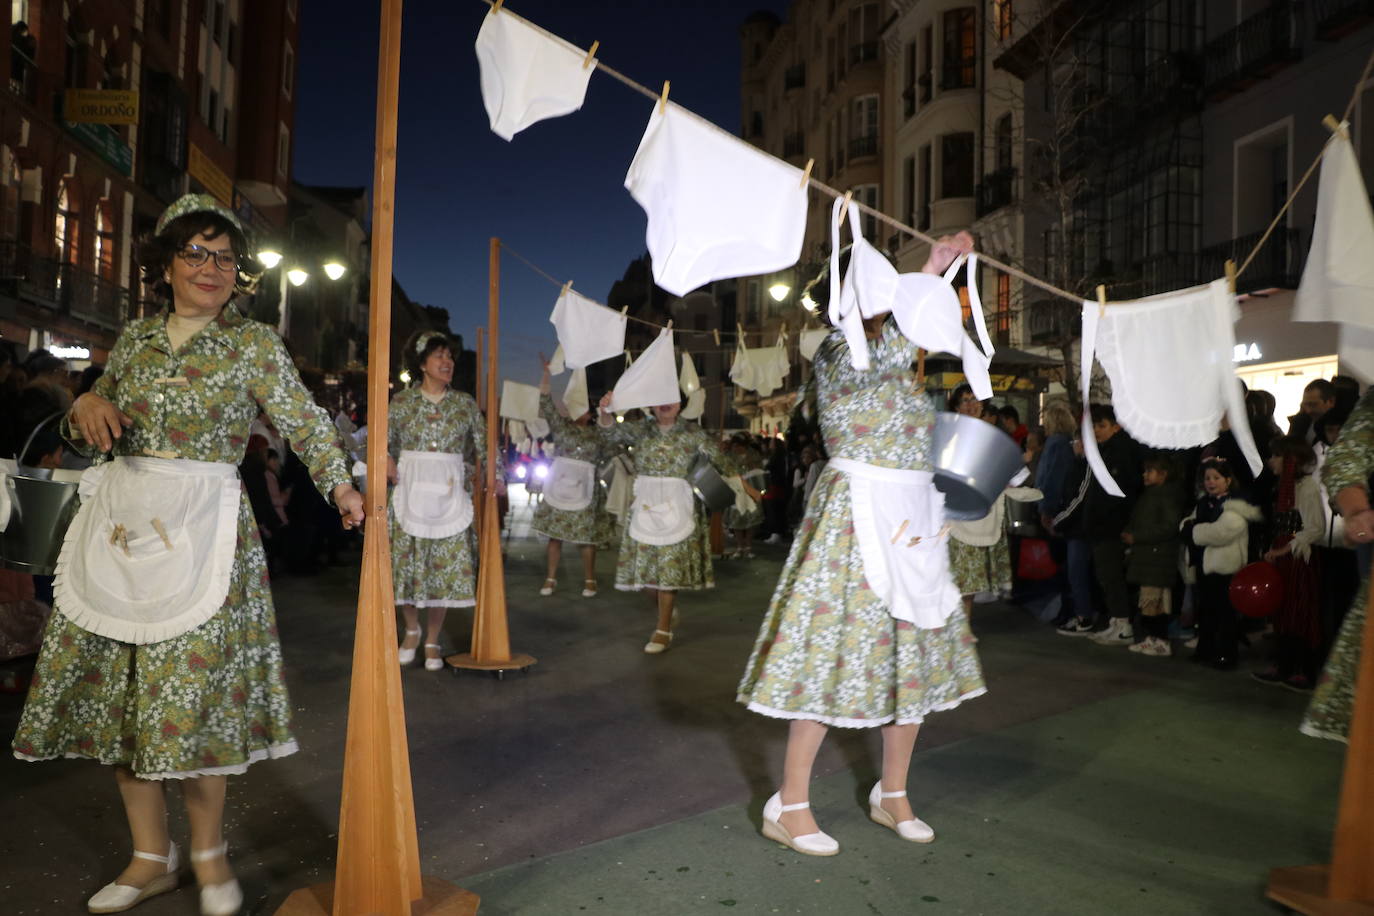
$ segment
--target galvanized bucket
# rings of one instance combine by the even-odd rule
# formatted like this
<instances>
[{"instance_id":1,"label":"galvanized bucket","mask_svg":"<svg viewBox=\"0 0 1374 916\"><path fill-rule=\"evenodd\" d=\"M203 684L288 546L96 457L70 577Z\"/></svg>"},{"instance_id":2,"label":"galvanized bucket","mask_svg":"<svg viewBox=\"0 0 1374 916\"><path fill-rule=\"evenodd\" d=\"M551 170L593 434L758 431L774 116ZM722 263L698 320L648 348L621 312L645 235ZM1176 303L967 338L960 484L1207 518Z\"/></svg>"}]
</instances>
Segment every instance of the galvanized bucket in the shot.
<instances>
[{"instance_id":1,"label":"galvanized bucket","mask_svg":"<svg viewBox=\"0 0 1374 916\"><path fill-rule=\"evenodd\" d=\"M1009 435L995 425L973 417L941 411L936 416L933 444L934 485L945 495L945 515L949 520L972 521L986 516L1012 479L1024 466L1023 451Z\"/></svg>"},{"instance_id":2,"label":"galvanized bucket","mask_svg":"<svg viewBox=\"0 0 1374 916\"><path fill-rule=\"evenodd\" d=\"M1006 509L1006 526L1009 534L1024 537L1045 537L1050 536L1041 523L1039 502L1019 500L1008 498Z\"/></svg>"},{"instance_id":3,"label":"galvanized bucket","mask_svg":"<svg viewBox=\"0 0 1374 916\"><path fill-rule=\"evenodd\" d=\"M50 575L54 573L66 532L79 507L78 482L70 479L48 480L49 471L20 467L17 473L5 473L0 484L5 493L0 498L0 528L0 566L32 575Z\"/></svg>"},{"instance_id":4,"label":"galvanized bucket","mask_svg":"<svg viewBox=\"0 0 1374 916\"><path fill-rule=\"evenodd\" d=\"M723 511L733 505L735 500L734 492L710 463L709 458L703 453L698 453L687 478L697 498L712 512Z\"/></svg>"}]
</instances>

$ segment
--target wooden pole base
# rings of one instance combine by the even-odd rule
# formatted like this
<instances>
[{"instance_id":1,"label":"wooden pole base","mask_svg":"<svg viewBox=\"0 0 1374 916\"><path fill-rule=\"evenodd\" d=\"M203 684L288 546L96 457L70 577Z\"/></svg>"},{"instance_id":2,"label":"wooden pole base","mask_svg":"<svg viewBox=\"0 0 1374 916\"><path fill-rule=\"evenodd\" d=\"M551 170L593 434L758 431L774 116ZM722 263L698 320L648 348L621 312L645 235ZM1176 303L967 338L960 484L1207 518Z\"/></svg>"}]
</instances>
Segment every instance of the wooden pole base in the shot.
<instances>
[{"instance_id":1,"label":"wooden pole base","mask_svg":"<svg viewBox=\"0 0 1374 916\"><path fill-rule=\"evenodd\" d=\"M1374 916L1374 901L1345 901L1333 900L1328 897L1330 867L1326 865L1307 866L1272 869L1266 893L1267 897L1299 913L1309 916Z\"/></svg>"},{"instance_id":2,"label":"wooden pole base","mask_svg":"<svg viewBox=\"0 0 1374 916\"><path fill-rule=\"evenodd\" d=\"M474 916L477 912L480 899L478 895L438 878L426 875L422 877L423 898L412 903L410 909L405 914L386 914L386 916ZM332 916L334 900L334 881L327 882L294 891L276 912L276 916Z\"/></svg>"},{"instance_id":3,"label":"wooden pole base","mask_svg":"<svg viewBox=\"0 0 1374 916\"><path fill-rule=\"evenodd\" d=\"M534 657L523 653L512 653L510 658L503 660L479 660L470 653L459 653L445 658L446 663L455 668L500 672L508 670L527 669L538 662Z\"/></svg>"}]
</instances>

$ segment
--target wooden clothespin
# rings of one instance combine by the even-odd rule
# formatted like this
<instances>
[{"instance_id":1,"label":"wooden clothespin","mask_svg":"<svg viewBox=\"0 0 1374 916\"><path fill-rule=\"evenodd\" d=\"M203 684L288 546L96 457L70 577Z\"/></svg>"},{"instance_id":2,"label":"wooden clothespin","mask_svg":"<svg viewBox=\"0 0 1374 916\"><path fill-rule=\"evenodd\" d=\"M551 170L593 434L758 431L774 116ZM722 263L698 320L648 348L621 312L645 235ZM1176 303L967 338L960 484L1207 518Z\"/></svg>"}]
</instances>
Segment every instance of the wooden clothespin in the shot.
<instances>
[{"instance_id":1,"label":"wooden clothespin","mask_svg":"<svg viewBox=\"0 0 1374 916\"><path fill-rule=\"evenodd\" d=\"M593 63L594 57L599 47L599 40L594 40L592 44L588 50L583 63L583 68L585 69Z\"/></svg>"},{"instance_id":2,"label":"wooden clothespin","mask_svg":"<svg viewBox=\"0 0 1374 916\"><path fill-rule=\"evenodd\" d=\"M173 544L163 523L159 518L155 517L150 521L153 527L165 546L167 550L171 551L174 549Z\"/></svg>"},{"instance_id":3,"label":"wooden clothespin","mask_svg":"<svg viewBox=\"0 0 1374 916\"><path fill-rule=\"evenodd\" d=\"M666 327L667 330L671 330L673 327L673 320L669 319L667 324Z\"/></svg>"},{"instance_id":4,"label":"wooden clothespin","mask_svg":"<svg viewBox=\"0 0 1374 916\"><path fill-rule=\"evenodd\" d=\"M804 189L808 186L814 165L816 159L812 158L809 158L805 167L803 176L800 185L800 187Z\"/></svg>"},{"instance_id":5,"label":"wooden clothespin","mask_svg":"<svg viewBox=\"0 0 1374 916\"><path fill-rule=\"evenodd\" d=\"M712 328L712 333L714 340L715 345L720 348L721 342L718 328Z\"/></svg>"},{"instance_id":6,"label":"wooden clothespin","mask_svg":"<svg viewBox=\"0 0 1374 916\"><path fill-rule=\"evenodd\" d=\"M621 316L626 316L628 311L628 305L622 307L621 312Z\"/></svg>"},{"instance_id":7,"label":"wooden clothespin","mask_svg":"<svg viewBox=\"0 0 1374 916\"><path fill-rule=\"evenodd\" d=\"M1237 267L1233 259L1227 259L1224 267L1228 290L1233 296L1236 292L1237 286Z\"/></svg>"},{"instance_id":8,"label":"wooden clothespin","mask_svg":"<svg viewBox=\"0 0 1374 916\"><path fill-rule=\"evenodd\" d=\"M1348 132L1344 124L1336 119L1334 115L1328 114L1322 119L1322 124L1330 131L1334 134L1338 133L1348 137Z\"/></svg>"},{"instance_id":9,"label":"wooden clothespin","mask_svg":"<svg viewBox=\"0 0 1374 916\"><path fill-rule=\"evenodd\" d=\"M493 13L498 13L500 10L505 0L494 0L491 11Z\"/></svg>"},{"instance_id":10,"label":"wooden clothespin","mask_svg":"<svg viewBox=\"0 0 1374 916\"><path fill-rule=\"evenodd\" d=\"M569 291L572 285L572 281L570 280L565 282L560 292L560 298L566 295Z\"/></svg>"},{"instance_id":11,"label":"wooden clothespin","mask_svg":"<svg viewBox=\"0 0 1374 916\"><path fill-rule=\"evenodd\" d=\"M1105 317L1107 304L1105 285L1098 285L1096 289L1099 306L1099 318Z\"/></svg>"},{"instance_id":12,"label":"wooden clothespin","mask_svg":"<svg viewBox=\"0 0 1374 916\"><path fill-rule=\"evenodd\" d=\"M902 535L908 526L910 520L904 520L901 524L890 540L890 543L895 545Z\"/></svg>"},{"instance_id":13,"label":"wooden clothespin","mask_svg":"<svg viewBox=\"0 0 1374 916\"><path fill-rule=\"evenodd\" d=\"M161 385L165 385L183 387L189 387L190 383L189 379L185 377L164 377L154 379L154 384Z\"/></svg>"},{"instance_id":14,"label":"wooden clothespin","mask_svg":"<svg viewBox=\"0 0 1374 916\"><path fill-rule=\"evenodd\" d=\"M926 374L925 367L926 352L925 348L918 348L917 361L917 387L915 390L919 393L925 389Z\"/></svg>"},{"instance_id":15,"label":"wooden clothespin","mask_svg":"<svg viewBox=\"0 0 1374 916\"><path fill-rule=\"evenodd\" d=\"M670 88L670 81L665 80L663 86L660 97L659 112L662 115L666 110L666 106L668 99Z\"/></svg>"},{"instance_id":16,"label":"wooden clothespin","mask_svg":"<svg viewBox=\"0 0 1374 916\"><path fill-rule=\"evenodd\" d=\"M841 210L842 217L848 214L854 191L850 190L845 193Z\"/></svg>"}]
</instances>

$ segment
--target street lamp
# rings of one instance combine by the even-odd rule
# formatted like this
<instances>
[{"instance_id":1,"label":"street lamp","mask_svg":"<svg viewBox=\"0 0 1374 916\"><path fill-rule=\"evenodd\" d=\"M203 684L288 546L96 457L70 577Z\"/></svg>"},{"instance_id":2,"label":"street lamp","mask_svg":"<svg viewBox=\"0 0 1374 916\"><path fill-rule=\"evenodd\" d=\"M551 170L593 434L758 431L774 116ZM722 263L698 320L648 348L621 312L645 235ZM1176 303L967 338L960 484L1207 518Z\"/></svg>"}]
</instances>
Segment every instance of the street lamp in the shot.
<instances>
[{"instance_id":1,"label":"street lamp","mask_svg":"<svg viewBox=\"0 0 1374 916\"><path fill-rule=\"evenodd\" d=\"M783 302L791 292L791 288L788 284L780 282L776 282L769 287L769 295L777 302Z\"/></svg>"},{"instance_id":2,"label":"street lamp","mask_svg":"<svg viewBox=\"0 0 1374 916\"><path fill-rule=\"evenodd\" d=\"M278 266L283 258L282 253L271 249L263 250L258 253L258 260L263 264L266 269L272 269Z\"/></svg>"},{"instance_id":3,"label":"street lamp","mask_svg":"<svg viewBox=\"0 0 1374 916\"><path fill-rule=\"evenodd\" d=\"M294 267L286 272L286 277L293 286L300 287L310 278L308 272L298 267Z\"/></svg>"},{"instance_id":4,"label":"street lamp","mask_svg":"<svg viewBox=\"0 0 1374 916\"><path fill-rule=\"evenodd\" d=\"M329 261L324 264L322 268L330 280L338 281L346 272L346 266L336 261Z\"/></svg>"}]
</instances>

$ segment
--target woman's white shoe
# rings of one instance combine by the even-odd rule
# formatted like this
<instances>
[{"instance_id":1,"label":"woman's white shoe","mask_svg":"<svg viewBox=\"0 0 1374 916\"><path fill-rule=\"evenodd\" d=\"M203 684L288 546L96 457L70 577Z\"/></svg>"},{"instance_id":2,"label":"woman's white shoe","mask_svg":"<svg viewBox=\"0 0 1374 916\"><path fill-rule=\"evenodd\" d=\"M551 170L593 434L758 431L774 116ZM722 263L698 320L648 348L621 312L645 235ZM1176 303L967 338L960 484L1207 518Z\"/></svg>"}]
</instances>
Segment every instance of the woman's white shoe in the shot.
<instances>
[{"instance_id":1,"label":"woman's white shoe","mask_svg":"<svg viewBox=\"0 0 1374 916\"><path fill-rule=\"evenodd\" d=\"M919 843L931 843L935 837L934 831L929 825L917 818L897 822L895 817L881 807L881 799L903 797L907 794L905 790L894 792L883 792L880 780L871 790L869 798L871 820L894 831L904 840Z\"/></svg>"},{"instance_id":2,"label":"woman's white shoe","mask_svg":"<svg viewBox=\"0 0 1374 916\"><path fill-rule=\"evenodd\" d=\"M673 632L657 629L654 632L654 637L663 637L666 639L661 642L657 641L653 638L645 645L643 651L647 654L660 654L667 651L671 645L673 637Z\"/></svg>"},{"instance_id":3,"label":"woman's white shoe","mask_svg":"<svg viewBox=\"0 0 1374 916\"><path fill-rule=\"evenodd\" d=\"M141 888L110 882L88 900L88 912L100 914L122 912L151 897L174 890L179 882L178 870L180 866L177 848L173 842L166 857L134 850L133 857L162 863L167 866L165 873L154 878Z\"/></svg>"},{"instance_id":4,"label":"woman's white shoe","mask_svg":"<svg viewBox=\"0 0 1374 916\"><path fill-rule=\"evenodd\" d=\"M202 885L200 889L200 909L202 916L235 916L242 907L243 895L236 877L224 882L211 885ZM227 855L227 842L213 848L191 852L191 862L205 861Z\"/></svg>"},{"instance_id":5,"label":"woman's white shoe","mask_svg":"<svg viewBox=\"0 0 1374 916\"><path fill-rule=\"evenodd\" d=\"M417 647L413 647L407 648L403 646L398 649L398 661L400 665L407 665L412 664L416 656ZM413 630L406 628L405 633L406 637L420 637L423 631L418 628Z\"/></svg>"},{"instance_id":6,"label":"woman's white shoe","mask_svg":"<svg viewBox=\"0 0 1374 916\"><path fill-rule=\"evenodd\" d=\"M582 597L587 598L595 597L598 593L596 579L586 579L584 582L584 587L581 593Z\"/></svg>"},{"instance_id":7,"label":"woman's white shoe","mask_svg":"<svg viewBox=\"0 0 1374 916\"><path fill-rule=\"evenodd\" d=\"M782 805L780 791L768 799L763 808L762 825L761 832L765 837L787 846L800 853L816 856L831 856L838 853L839 845L836 840L823 832L819 832L793 837L780 822L780 817L785 812L809 808L809 801L790 805Z\"/></svg>"},{"instance_id":8,"label":"woman's white shoe","mask_svg":"<svg viewBox=\"0 0 1374 916\"><path fill-rule=\"evenodd\" d=\"M429 657L427 653L424 663L425 670L430 671L438 671L444 668L444 660L441 656ZM441 650L441 646L437 644L425 644L424 649L433 648L437 650Z\"/></svg>"},{"instance_id":9,"label":"woman's white shoe","mask_svg":"<svg viewBox=\"0 0 1374 916\"><path fill-rule=\"evenodd\" d=\"M556 584L556 580L549 578L543 581L545 582L538 593L542 596L551 596L555 590Z\"/></svg>"}]
</instances>

